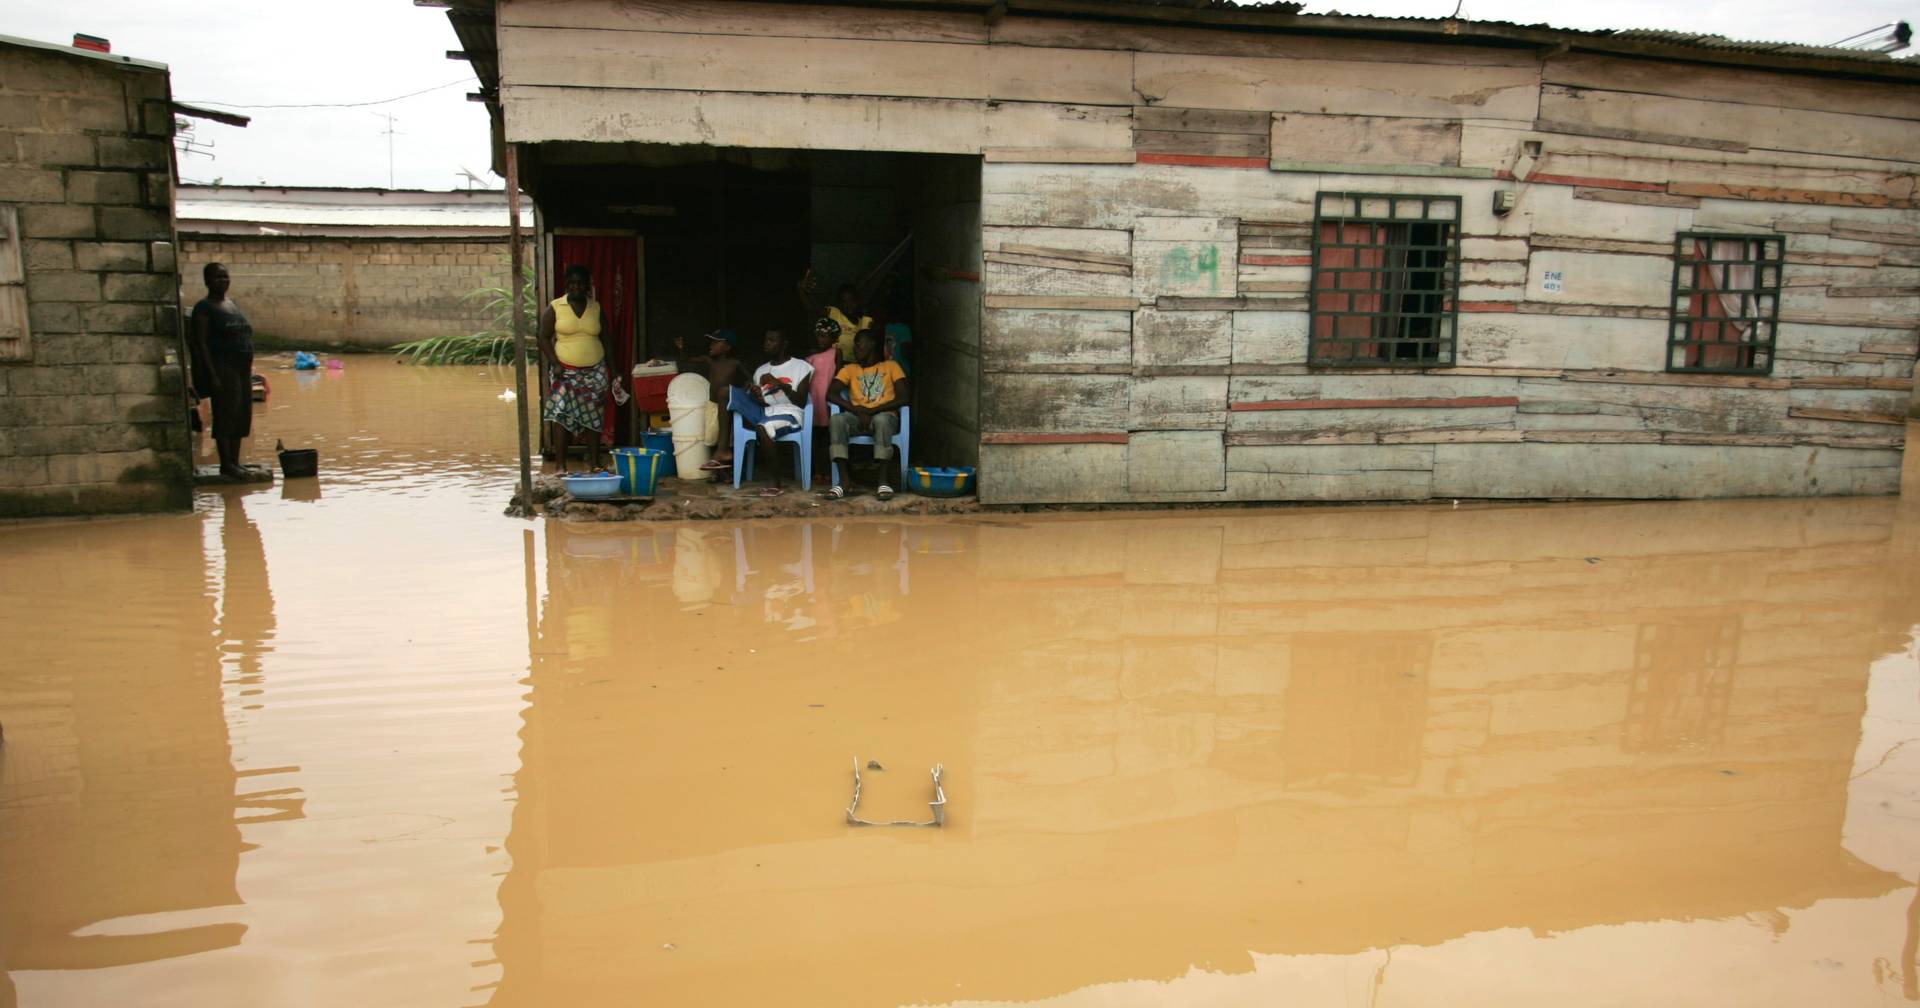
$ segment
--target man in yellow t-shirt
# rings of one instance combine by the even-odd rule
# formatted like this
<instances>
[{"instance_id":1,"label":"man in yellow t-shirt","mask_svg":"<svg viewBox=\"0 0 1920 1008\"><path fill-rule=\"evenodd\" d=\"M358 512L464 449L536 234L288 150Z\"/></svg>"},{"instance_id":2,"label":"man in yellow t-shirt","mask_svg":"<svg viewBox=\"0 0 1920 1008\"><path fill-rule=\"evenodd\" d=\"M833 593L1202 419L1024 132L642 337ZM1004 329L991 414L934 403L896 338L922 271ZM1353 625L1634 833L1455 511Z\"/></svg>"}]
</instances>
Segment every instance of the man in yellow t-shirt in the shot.
<instances>
[{"instance_id":1,"label":"man in yellow t-shirt","mask_svg":"<svg viewBox=\"0 0 1920 1008\"><path fill-rule=\"evenodd\" d=\"M884 501L895 493L886 480L893 448L892 439L899 431L899 410L911 403L909 382L899 363L882 359L880 336L870 329L858 332L854 341L854 360L837 371L828 393L828 401L841 409L830 421L831 456L839 471L849 475L849 438L868 434L874 438L874 457L879 466L876 495ZM846 489L837 483L828 490L828 499L844 499Z\"/></svg>"}]
</instances>

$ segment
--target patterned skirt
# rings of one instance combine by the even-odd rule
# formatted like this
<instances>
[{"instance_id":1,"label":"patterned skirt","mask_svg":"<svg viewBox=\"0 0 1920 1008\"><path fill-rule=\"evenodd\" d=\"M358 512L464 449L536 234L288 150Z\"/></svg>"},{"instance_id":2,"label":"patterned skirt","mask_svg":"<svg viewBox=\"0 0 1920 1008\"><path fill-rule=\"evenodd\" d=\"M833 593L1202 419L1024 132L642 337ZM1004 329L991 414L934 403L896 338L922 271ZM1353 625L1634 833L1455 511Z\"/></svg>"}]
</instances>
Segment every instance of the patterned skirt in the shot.
<instances>
[{"instance_id":1,"label":"patterned skirt","mask_svg":"<svg viewBox=\"0 0 1920 1008\"><path fill-rule=\"evenodd\" d=\"M558 423L574 435L601 431L610 392L610 374L603 360L591 366L578 368L560 364L555 374L543 413L543 420Z\"/></svg>"}]
</instances>

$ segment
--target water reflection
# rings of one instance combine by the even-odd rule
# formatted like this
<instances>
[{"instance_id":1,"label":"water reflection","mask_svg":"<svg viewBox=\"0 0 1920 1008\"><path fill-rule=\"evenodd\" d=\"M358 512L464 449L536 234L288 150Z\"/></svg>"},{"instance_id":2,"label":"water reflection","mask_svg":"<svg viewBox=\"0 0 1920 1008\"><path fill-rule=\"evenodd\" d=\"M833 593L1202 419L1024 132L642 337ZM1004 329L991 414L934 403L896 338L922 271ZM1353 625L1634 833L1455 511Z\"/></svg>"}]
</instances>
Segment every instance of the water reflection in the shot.
<instances>
[{"instance_id":1,"label":"water reflection","mask_svg":"<svg viewBox=\"0 0 1920 1008\"><path fill-rule=\"evenodd\" d=\"M0 668L0 693L6 697L6 744L0 770L0 976L29 970L89 970L186 956L238 944L245 929L226 908L240 902L234 879L243 844L235 820L235 781L220 683L220 643L209 631L218 620L262 637L271 633L271 599L241 601L214 575L203 550L201 518L184 516L149 521L138 539L100 540L87 525L45 526L9 534L9 569L35 573L31 583L10 577L0 589L0 607L17 628L73 626L72 606L89 606L84 639L47 631L9 633L7 661ZM153 653L137 629L151 624L202 628L178 639L176 653ZM157 591L129 594L122 579L128 570L168 572ZM229 554L245 556L251 527L243 517L220 535ZM0 1004L12 1005L12 979L0 983ZM260 566L259 539L251 537L253 564Z\"/></svg>"},{"instance_id":2,"label":"water reflection","mask_svg":"<svg viewBox=\"0 0 1920 1008\"><path fill-rule=\"evenodd\" d=\"M321 447L321 481L204 493L194 516L0 528L8 654L0 674L0 1004L610 1004L901 1004L1846 1004L1914 997L1920 736L1920 499L1739 502L1472 509L1378 508L920 521L584 526L501 519L515 443L503 372L415 369L356 359L343 374L279 381L254 443ZM873 758L861 807L877 819L925 815L926 767L945 762L952 814L944 831L849 831L842 822L852 757Z\"/></svg>"},{"instance_id":3,"label":"water reflection","mask_svg":"<svg viewBox=\"0 0 1920 1008\"><path fill-rule=\"evenodd\" d=\"M1268 995L1299 994L1270 965L1412 947L1451 949L1480 935L1588 933L1638 922L1813 918L1831 906L1908 905L1904 870L1862 861L1842 842L1872 663L1905 647L1920 613L1911 547L1894 548L1899 501L1831 500L1445 510L1404 509L951 523L808 523L631 530L552 526L498 952L505 972L492 1004L587 1003L614 990L649 989L668 1002L898 1004L948 1000L1025 1001L1084 989L1117 998L1116 981L1244 975ZM858 753L909 773L880 778L904 815L925 799L908 774L938 760L950 768L951 826L939 834L848 834L839 823L848 757ZM1860 990L1901 973L1851 956L1840 978L1808 966L1784 990ZM1770 1002L1777 971L1742 987ZM1720 939L1704 954L1739 957L1742 942ZM1670 995L1694 980L1661 976Z\"/></svg>"}]
</instances>

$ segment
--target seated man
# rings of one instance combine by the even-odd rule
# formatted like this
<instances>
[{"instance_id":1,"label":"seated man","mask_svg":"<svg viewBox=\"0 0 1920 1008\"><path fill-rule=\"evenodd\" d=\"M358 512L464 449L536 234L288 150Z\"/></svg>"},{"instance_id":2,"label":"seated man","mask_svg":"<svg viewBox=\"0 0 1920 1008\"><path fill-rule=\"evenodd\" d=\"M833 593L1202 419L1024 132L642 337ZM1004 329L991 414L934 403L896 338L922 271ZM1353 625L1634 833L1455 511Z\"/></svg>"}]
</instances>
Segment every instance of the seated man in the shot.
<instances>
[{"instance_id":1,"label":"seated man","mask_svg":"<svg viewBox=\"0 0 1920 1008\"><path fill-rule=\"evenodd\" d=\"M798 428L803 421L803 406L807 401L813 372L810 363L789 356L785 332L770 330L764 336L763 349L768 361L756 369L747 388L733 388L730 393L729 409L755 430L758 439L760 463L771 479L771 485L762 490L762 496L778 496L783 493L776 442L779 437Z\"/></svg>"},{"instance_id":2,"label":"seated man","mask_svg":"<svg viewBox=\"0 0 1920 1008\"><path fill-rule=\"evenodd\" d=\"M860 331L854 339L854 360L839 370L828 392L828 400L842 409L830 423L831 457L849 476L849 438L868 434L874 438L874 458L879 464L876 494L882 500L890 499L895 491L887 484L888 463L893 451L891 440L899 430L899 409L910 404L909 382L898 363L883 359L880 335L869 329ZM846 489L837 483L827 493L828 499L844 499Z\"/></svg>"}]
</instances>

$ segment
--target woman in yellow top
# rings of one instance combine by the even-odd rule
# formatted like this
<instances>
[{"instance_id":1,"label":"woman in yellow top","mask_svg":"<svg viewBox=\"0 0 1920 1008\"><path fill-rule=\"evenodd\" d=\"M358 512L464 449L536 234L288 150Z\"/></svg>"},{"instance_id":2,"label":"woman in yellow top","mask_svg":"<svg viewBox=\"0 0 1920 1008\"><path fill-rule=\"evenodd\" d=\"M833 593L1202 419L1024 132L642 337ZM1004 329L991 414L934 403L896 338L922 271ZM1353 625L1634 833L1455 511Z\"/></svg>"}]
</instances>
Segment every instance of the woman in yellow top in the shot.
<instances>
[{"instance_id":1,"label":"woman in yellow top","mask_svg":"<svg viewBox=\"0 0 1920 1008\"><path fill-rule=\"evenodd\" d=\"M589 447L589 471L598 470L609 397L618 394L606 362L603 342L601 305L591 297L592 283L589 268L576 264L566 270L566 293L544 309L540 317L538 344L552 380L542 419L553 424L553 439L559 453L559 471L565 473L571 436L583 438Z\"/></svg>"},{"instance_id":2,"label":"woman in yellow top","mask_svg":"<svg viewBox=\"0 0 1920 1008\"><path fill-rule=\"evenodd\" d=\"M875 319L864 310L862 297L858 288L851 284L842 284L838 289L835 301L827 306L824 317L832 320L840 328L836 344L841 360L853 360L855 353L854 341L858 333L875 329ZM803 305L811 316L813 309L812 299L817 286L810 267L796 286Z\"/></svg>"}]
</instances>

